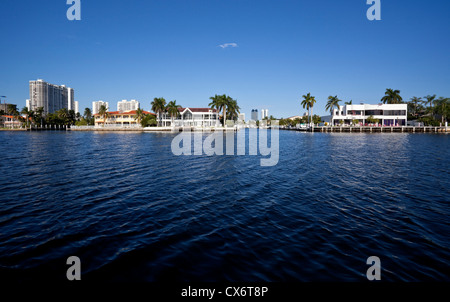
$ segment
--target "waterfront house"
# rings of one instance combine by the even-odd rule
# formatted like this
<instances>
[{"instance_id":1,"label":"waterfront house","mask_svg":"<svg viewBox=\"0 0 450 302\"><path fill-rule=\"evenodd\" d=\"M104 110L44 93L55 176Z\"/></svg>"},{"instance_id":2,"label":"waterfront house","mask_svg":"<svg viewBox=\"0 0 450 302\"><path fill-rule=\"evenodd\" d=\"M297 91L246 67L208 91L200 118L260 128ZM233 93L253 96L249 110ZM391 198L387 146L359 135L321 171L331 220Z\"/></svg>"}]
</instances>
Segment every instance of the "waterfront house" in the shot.
<instances>
[{"instance_id":1,"label":"waterfront house","mask_svg":"<svg viewBox=\"0 0 450 302\"><path fill-rule=\"evenodd\" d=\"M105 121L103 117L98 114L94 114L95 122L95 126L102 126L105 122L105 125L113 125L118 127L129 126L135 126L139 127L138 121L134 118L136 114L136 110L133 110L129 111L123 111L125 112L115 111L109 112L109 116ZM155 115L155 114L147 111L143 111L144 114L150 114Z\"/></svg>"},{"instance_id":2,"label":"waterfront house","mask_svg":"<svg viewBox=\"0 0 450 302\"><path fill-rule=\"evenodd\" d=\"M1 116L0 117L0 128L21 128L22 126L22 122L18 119L15 117L11 115L3 115Z\"/></svg>"},{"instance_id":3,"label":"waterfront house","mask_svg":"<svg viewBox=\"0 0 450 302\"><path fill-rule=\"evenodd\" d=\"M353 124L360 125L369 125L368 117L372 117L378 121L379 126L407 126L407 104L378 104L374 105L362 103L358 105L354 104L350 105L339 106L339 109L334 109L333 115L330 115L322 117L322 121L336 125L349 125Z\"/></svg>"},{"instance_id":4,"label":"waterfront house","mask_svg":"<svg viewBox=\"0 0 450 302\"><path fill-rule=\"evenodd\" d=\"M163 113L162 118L162 126L170 126L181 127L185 126L206 127L220 126L220 123L218 119L218 113L216 109L206 108L195 108L188 107L184 108L178 108L178 115L175 117L173 117L173 125L172 122L172 118L167 112Z\"/></svg>"}]
</instances>

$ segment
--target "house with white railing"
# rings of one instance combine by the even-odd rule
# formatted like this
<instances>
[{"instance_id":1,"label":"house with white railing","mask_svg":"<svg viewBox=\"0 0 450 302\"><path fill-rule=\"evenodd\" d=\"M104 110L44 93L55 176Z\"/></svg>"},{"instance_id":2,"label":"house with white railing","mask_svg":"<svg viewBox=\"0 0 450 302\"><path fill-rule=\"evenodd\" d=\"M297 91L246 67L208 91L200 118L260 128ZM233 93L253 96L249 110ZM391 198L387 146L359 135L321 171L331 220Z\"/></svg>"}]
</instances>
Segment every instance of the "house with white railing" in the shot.
<instances>
[{"instance_id":1,"label":"house with white railing","mask_svg":"<svg viewBox=\"0 0 450 302\"><path fill-rule=\"evenodd\" d=\"M216 109L206 108L195 108L188 107L184 108L179 108L177 116L172 117L166 112L162 114L162 126L169 126L182 127L186 126L205 127L216 127L220 126L219 117L218 113ZM157 119L159 122L159 118L157 115Z\"/></svg>"},{"instance_id":2,"label":"house with white railing","mask_svg":"<svg viewBox=\"0 0 450 302\"><path fill-rule=\"evenodd\" d=\"M341 106L333 111L333 115L322 117L322 120L333 125L360 125L362 126L372 124L376 124L380 126L407 126L407 104L378 104L374 105L362 103L358 105L354 104ZM371 117L378 122L370 121Z\"/></svg>"}]
</instances>

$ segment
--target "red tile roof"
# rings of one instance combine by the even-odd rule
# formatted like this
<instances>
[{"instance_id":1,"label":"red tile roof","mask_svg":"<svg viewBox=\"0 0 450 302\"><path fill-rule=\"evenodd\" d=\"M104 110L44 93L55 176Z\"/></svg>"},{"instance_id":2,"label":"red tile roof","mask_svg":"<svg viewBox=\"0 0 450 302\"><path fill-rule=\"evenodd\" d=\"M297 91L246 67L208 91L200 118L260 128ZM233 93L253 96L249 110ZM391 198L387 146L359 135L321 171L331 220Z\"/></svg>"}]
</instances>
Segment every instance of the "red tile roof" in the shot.
<instances>
[{"instance_id":1,"label":"red tile roof","mask_svg":"<svg viewBox=\"0 0 450 302\"><path fill-rule=\"evenodd\" d=\"M15 116L9 115L2 115L1 117L9 118L13 119L17 121L18 120Z\"/></svg>"},{"instance_id":2,"label":"red tile roof","mask_svg":"<svg viewBox=\"0 0 450 302\"><path fill-rule=\"evenodd\" d=\"M136 115L136 110L132 110L130 111L126 111L122 112L118 111L110 111L109 114L112 115ZM148 114L155 115L154 113L146 111L143 111L144 114ZM100 115L97 113L93 115L96 116Z\"/></svg>"}]
</instances>

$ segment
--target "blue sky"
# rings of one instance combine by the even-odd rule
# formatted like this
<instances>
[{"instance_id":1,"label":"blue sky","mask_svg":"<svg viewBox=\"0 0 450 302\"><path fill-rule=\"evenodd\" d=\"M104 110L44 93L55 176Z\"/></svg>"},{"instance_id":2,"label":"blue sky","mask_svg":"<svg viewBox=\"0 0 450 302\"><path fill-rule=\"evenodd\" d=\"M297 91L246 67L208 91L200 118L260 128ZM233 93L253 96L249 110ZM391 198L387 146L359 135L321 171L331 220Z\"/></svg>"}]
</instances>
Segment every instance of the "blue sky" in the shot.
<instances>
[{"instance_id":1,"label":"blue sky","mask_svg":"<svg viewBox=\"0 0 450 302\"><path fill-rule=\"evenodd\" d=\"M40 78L55 84L64 84L75 89L76 100L80 102L80 112L96 100L109 101L115 111L117 101L124 99L137 99L147 111L154 97L163 97L168 101L175 100L183 106L207 107L211 95L225 93L236 99L248 119L252 108L266 108L277 118L301 114L305 111L300 105L301 96L309 92L317 98L314 113L325 114L325 103L328 95L336 95L344 101L378 103L387 88L399 89L404 100L429 94L450 97L450 1L381 0L381 21L370 21L366 19L367 0L322 1L255 0L110 0L81 0L81 21L70 21L66 19L67 0L0 0L0 6L0 95L8 95L8 102L17 103L21 109L29 96L28 81ZM236 43L237 47L219 47L226 43Z\"/></svg>"}]
</instances>

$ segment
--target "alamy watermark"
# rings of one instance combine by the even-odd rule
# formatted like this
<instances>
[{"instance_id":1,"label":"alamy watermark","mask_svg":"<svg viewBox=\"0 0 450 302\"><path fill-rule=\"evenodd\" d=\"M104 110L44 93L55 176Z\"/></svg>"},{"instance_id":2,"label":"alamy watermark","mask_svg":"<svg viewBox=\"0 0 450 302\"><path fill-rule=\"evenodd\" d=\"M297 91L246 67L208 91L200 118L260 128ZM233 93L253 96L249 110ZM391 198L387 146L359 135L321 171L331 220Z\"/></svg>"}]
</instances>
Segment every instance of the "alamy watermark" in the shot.
<instances>
[{"instance_id":1,"label":"alamy watermark","mask_svg":"<svg viewBox=\"0 0 450 302\"><path fill-rule=\"evenodd\" d=\"M381 0L367 0L367 5L372 5L367 11L366 15L368 20L372 21L375 20L381 20Z\"/></svg>"},{"instance_id":2,"label":"alamy watermark","mask_svg":"<svg viewBox=\"0 0 450 302\"><path fill-rule=\"evenodd\" d=\"M79 257L75 256L69 256L66 262L67 265L72 265L67 269L66 276L69 281L80 280L81 280L81 262Z\"/></svg>"},{"instance_id":3,"label":"alamy watermark","mask_svg":"<svg viewBox=\"0 0 450 302\"><path fill-rule=\"evenodd\" d=\"M366 264L371 265L368 269L366 273L366 276L369 281L378 280L376 281L381 280L381 262L379 257L375 256L371 256L367 258Z\"/></svg>"},{"instance_id":4,"label":"alamy watermark","mask_svg":"<svg viewBox=\"0 0 450 302\"><path fill-rule=\"evenodd\" d=\"M67 5L71 5L71 7L69 7L66 13L67 19L71 21L77 20L81 20L81 0L67 0L66 3Z\"/></svg>"},{"instance_id":5,"label":"alamy watermark","mask_svg":"<svg viewBox=\"0 0 450 302\"><path fill-rule=\"evenodd\" d=\"M68 9L66 13L67 19L71 21L77 20L81 20L81 0L66 0L66 5L71 5ZM366 4L371 6L367 11L366 15L368 20L372 21L375 20L381 20L381 0L366 0Z\"/></svg>"},{"instance_id":6,"label":"alamy watermark","mask_svg":"<svg viewBox=\"0 0 450 302\"><path fill-rule=\"evenodd\" d=\"M269 130L265 121L261 121L259 129L250 129L257 126L251 123L247 138L247 132L241 123L236 124L232 127L222 129L218 129L213 132L195 131L192 132L190 127L186 128L172 140L171 147L172 153L177 156L182 155L188 156L205 155L209 156L236 155L241 156L246 155L255 156L259 154L264 157L260 159L260 166L274 166L278 164L279 158L279 132L278 121L273 121ZM270 147L269 144L269 132L270 134ZM205 133L207 136L203 139Z\"/></svg>"}]
</instances>

